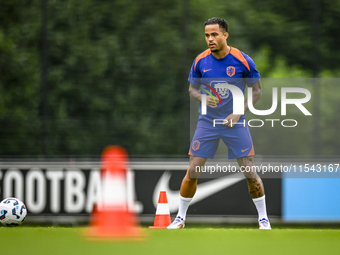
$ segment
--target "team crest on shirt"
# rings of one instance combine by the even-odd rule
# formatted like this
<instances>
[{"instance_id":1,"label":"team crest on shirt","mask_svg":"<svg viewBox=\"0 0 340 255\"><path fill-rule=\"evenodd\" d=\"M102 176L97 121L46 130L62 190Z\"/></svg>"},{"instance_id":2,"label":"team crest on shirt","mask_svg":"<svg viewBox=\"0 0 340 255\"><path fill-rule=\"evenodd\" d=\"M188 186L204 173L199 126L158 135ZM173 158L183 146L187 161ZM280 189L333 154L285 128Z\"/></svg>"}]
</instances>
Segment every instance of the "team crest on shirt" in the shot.
<instances>
[{"instance_id":1,"label":"team crest on shirt","mask_svg":"<svg viewBox=\"0 0 340 255\"><path fill-rule=\"evenodd\" d=\"M231 77L234 76L235 72L235 67L231 66L230 66L226 68L226 74Z\"/></svg>"},{"instance_id":2,"label":"team crest on shirt","mask_svg":"<svg viewBox=\"0 0 340 255\"><path fill-rule=\"evenodd\" d=\"M221 99L225 99L229 97L229 93L230 93L229 89L226 88L226 85L228 85L228 83L224 81L213 81L209 84L214 88L215 88L216 92L217 92Z\"/></svg>"}]
</instances>

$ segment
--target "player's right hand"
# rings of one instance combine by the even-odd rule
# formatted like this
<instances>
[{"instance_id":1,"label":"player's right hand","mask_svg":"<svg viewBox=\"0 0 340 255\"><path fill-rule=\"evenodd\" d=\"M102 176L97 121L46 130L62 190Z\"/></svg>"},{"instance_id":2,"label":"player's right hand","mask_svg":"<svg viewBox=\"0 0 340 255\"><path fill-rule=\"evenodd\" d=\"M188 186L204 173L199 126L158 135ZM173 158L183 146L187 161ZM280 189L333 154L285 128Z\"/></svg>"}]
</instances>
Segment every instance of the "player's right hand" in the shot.
<instances>
[{"instance_id":1,"label":"player's right hand","mask_svg":"<svg viewBox=\"0 0 340 255\"><path fill-rule=\"evenodd\" d=\"M219 99L216 97L214 97L215 101L209 96L207 96L206 99L207 106L211 107L212 108L216 108L217 106L218 103L219 105Z\"/></svg>"}]
</instances>

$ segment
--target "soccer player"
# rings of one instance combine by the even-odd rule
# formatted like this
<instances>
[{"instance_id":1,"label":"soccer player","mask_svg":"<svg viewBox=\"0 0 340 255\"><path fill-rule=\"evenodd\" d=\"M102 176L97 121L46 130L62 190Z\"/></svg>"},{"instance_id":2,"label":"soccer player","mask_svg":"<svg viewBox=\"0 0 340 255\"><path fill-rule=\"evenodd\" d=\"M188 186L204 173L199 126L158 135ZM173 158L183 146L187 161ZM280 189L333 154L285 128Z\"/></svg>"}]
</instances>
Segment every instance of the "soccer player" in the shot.
<instances>
[{"instance_id":1,"label":"soccer player","mask_svg":"<svg viewBox=\"0 0 340 255\"><path fill-rule=\"evenodd\" d=\"M193 63L189 77L189 93L191 97L199 101L205 98L207 107L205 115L200 103L200 114L196 129L189 151L190 158L188 170L182 182L180 190L179 210L175 220L166 228L171 229L184 228L187 210L197 188L197 180L199 173L194 171L199 167L204 167L207 158L213 158L218 147L219 140L222 139L228 148L228 159L236 158L240 167L249 167L254 166L254 149L248 126L241 123L246 123L245 118L245 114L241 115L233 114L233 99L235 95L226 89L226 84L232 85L237 87L244 93L246 85L252 87L252 100L254 105L259 100L262 94L260 76L253 61L250 57L239 50L227 44L228 32L228 24L224 19L218 18L211 18L205 22L205 36L206 42L209 48L197 56ZM250 195L258 212L260 229L271 229L266 210L264 187L261 179L255 171L244 172L247 182ZM223 120L220 125L215 125L215 119ZM244 101L244 111L248 110L247 100ZM216 92L219 96L215 94L214 99L209 95Z\"/></svg>"}]
</instances>

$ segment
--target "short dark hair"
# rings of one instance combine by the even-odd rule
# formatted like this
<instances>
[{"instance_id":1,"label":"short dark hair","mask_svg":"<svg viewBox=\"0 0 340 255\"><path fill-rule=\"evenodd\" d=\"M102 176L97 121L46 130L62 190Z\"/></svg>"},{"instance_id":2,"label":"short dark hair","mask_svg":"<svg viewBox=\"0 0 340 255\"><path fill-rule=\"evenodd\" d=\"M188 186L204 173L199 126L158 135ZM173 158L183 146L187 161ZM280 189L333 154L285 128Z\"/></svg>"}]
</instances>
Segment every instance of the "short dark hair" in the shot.
<instances>
[{"instance_id":1,"label":"short dark hair","mask_svg":"<svg viewBox=\"0 0 340 255\"><path fill-rule=\"evenodd\" d=\"M224 31L228 32L228 25L227 21L221 18L218 18L214 17L209 19L205 22L205 26L209 25L218 24L220 28L221 29L226 30Z\"/></svg>"}]
</instances>

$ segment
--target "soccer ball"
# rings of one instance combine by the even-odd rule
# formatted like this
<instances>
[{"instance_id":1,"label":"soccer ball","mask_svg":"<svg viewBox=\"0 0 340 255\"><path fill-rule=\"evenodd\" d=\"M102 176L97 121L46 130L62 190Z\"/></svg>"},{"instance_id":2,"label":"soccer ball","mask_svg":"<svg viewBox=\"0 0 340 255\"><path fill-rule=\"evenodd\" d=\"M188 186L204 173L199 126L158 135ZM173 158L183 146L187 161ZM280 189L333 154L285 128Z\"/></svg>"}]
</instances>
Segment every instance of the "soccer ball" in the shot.
<instances>
[{"instance_id":1,"label":"soccer ball","mask_svg":"<svg viewBox=\"0 0 340 255\"><path fill-rule=\"evenodd\" d=\"M17 226L23 223L27 214L27 210L25 205L23 202L16 198L7 198L0 202L0 221L3 225L8 226Z\"/></svg>"}]
</instances>

